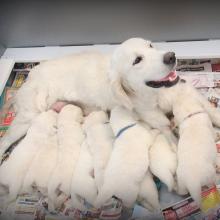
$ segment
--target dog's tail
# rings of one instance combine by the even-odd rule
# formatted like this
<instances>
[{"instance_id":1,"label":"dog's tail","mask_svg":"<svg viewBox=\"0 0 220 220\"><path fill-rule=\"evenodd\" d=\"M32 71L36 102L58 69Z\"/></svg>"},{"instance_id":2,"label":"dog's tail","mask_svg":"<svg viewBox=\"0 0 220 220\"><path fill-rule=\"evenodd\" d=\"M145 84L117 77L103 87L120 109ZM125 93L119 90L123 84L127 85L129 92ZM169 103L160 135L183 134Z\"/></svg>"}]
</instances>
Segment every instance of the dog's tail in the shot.
<instances>
[{"instance_id":1,"label":"dog's tail","mask_svg":"<svg viewBox=\"0 0 220 220\"><path fill-rule=\"evenodd\" d=\"M49 207L50 205L51 209L53 209L57 208L56 203L57 199L58 201L58 195L60 194L59 187L60 189L60 185L58 181L57 182L55 177L57 176L52 175L52 177L50 181L49 180L48 188L48 192L49 204L50 202ZM55 210L51 210L49 211L53 211Z\"/></svg>"},{"instance_id":2,"label":"dog's tail","mask_svg":"<svg viewBox=\"0 0 220 220\"><path fill-rule=\"evenodd\" d=\"M195 168L194 172L190 172L186 177L185 175L185 185L191 196L197 204L197 205L201 207L201 203L202 189L203 186L209 186L214 184L215 180L215 175L216 177L214 166L207 164L205 168L202 171L199 167Z\"/></svg>"},{"instance_id":3,"label":"dog's tail","mask_svg":"<svg viewBox=\"0 0 220 220\"><path fill-rule=\"evenodd\" d=\"M101 208L108 200L112 198L112 196L114 196L112 192L110 191L112 190L106 190L105 187L102 187L95 201L94 206L97 208Z\"/></svg>"},{"instance_id":4,"label":"dog's tail","mask_svg":"<svg viewBox=\"0 0 220 220\"><path fill-rule=\"evenodd\" d=\"M154 175L158 177L167 187L169 192L171 192L174 188L175 183L173 174L168 170L161 170L161 173L158 169L158 173L157 171Z\"/></svg>"},{"instance_id":5,"label":"dog's tail","mask_svg":"<svg viewBox=\"0 0 220 220\"><path fill-rule=\"evenodd\" d=\"M139 197L141 201L142 199L141 203L143 206L153 211L154 210L160 210L159 198L157 188L152 176L150 172L147 172L147 173L142 182L140 188L138 196L138 199Z\"/></svg>"}]
</instances>

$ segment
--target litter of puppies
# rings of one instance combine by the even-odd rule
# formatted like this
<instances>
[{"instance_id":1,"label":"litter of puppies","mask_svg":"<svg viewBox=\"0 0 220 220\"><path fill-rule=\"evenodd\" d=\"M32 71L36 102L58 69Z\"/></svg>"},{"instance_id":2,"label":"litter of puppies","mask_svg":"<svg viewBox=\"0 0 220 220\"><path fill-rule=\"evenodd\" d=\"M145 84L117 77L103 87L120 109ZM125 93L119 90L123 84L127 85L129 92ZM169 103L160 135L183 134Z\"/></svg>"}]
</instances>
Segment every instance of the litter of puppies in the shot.
<instances>
[{"instance_id":1,"label":"litter of puppies","mask_svg":"<svg viewBox=\"0 0 220 220\"><path fill-rule=\"evenodd\" d=\"M173 86L168 88L161 88L158 97L158 104L164 112L173 112L175 122L178 127L178 137L174 136L170 130L159 129L155 126L150 125L138 117L138 112L116 105L109 112L93 110L85 118L81 109L77 106L68 104L62 107L61 111L56 109L44 111L35 117L29 128L26 136L22 139L9 156L1 165L0 172L1 193L4 197L2 204L5 209L11 202L25 193L34 194L40 194L44 199L40 206L45 202L47 215L62 213L66 213L73 218L83 218L87 217L105 219L119 219L123 208L131 208L137 203L151 211L161 211L158 188L155 183L154 176L167 186L169 191L186 195L190 193L196 203L198 210L201 205L202 186L215 184L215 168L217 151L215 145L216 137L212 123L220 127L220 115L219 110L210 105L207 100L188 84L180 82ZM196 164L194 160L195 153L198 157ZM38 209L38 217L42 210ZM29 156L24 158L25 153Z\"/></svg>"}]
</instances>

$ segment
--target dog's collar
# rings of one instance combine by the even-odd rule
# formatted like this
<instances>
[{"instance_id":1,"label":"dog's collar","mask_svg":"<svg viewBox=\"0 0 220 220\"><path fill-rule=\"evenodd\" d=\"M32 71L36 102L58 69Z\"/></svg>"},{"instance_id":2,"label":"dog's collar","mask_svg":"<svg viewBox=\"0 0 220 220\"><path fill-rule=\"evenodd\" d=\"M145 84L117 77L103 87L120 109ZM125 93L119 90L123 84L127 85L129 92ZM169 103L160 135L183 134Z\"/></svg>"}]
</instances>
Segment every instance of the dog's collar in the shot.
<instances>
[{"instance_id":1,"label":"dog's collar","mask_svg":"<svg viewBox=\"0 0 220 220\"><path fill-rule=\"evenodd\" d=\"M159 88L163 87L167 88L171 87L175 85L179 82L180 77L178 75L175 80L171 81L149 81L145 82L145 86L146 85L153 88Z\"/></svg>"},{"instance_id":2,"label":"dog's collar","mask_svg":"<svg viewBox=\"0 0 220 220\"><path fill-rule=\"evenodd\" d=\"M190 118L198 114L205 113L204 111L199 111L192 113L185 117L182 122L183 122L189 118Z\"/></svg>"},{"instance_id":3,"label":"dog's collar","mask_svg":"<svg viewBox=\"0 0 220 220\"><path fill-rule=\"evenodd\" d=\"M134 124L131 124L120 129L117 134L116 137L116 139L125 131L130 128L136 125L136 123L132 123Z\"/></svg>"}]
</instances>

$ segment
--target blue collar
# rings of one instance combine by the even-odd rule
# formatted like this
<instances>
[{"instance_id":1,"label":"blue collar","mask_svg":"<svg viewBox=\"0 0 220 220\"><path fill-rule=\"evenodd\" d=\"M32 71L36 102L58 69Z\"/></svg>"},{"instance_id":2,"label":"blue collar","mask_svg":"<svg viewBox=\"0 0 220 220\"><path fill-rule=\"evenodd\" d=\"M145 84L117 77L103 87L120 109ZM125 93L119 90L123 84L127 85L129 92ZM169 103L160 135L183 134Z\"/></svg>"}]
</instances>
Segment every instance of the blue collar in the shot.
<instances>
[{"instance_id":1,"label":"blue collar","mask_svg":"<svg viewBox=\"0 0 220 220\"><path fill-rule=\"evenodd\" d=\"M130 128L136 125L136 123L132 123L134 124L131 124L120 129L117 134L116 137L116 139L125 131Z\"/></svg>"}]
</instances>

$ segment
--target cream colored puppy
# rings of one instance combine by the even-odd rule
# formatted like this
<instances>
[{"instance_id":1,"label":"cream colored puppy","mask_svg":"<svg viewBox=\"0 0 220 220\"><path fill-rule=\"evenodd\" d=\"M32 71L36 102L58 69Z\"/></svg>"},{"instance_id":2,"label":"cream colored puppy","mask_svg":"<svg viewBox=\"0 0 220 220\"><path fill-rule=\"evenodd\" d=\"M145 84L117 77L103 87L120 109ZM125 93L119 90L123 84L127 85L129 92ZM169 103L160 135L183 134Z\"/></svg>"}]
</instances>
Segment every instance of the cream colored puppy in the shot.
<instances>
[{"instance_id":1,"label":"cream colored puppy","mask_svg":"<svg viewBox=\"0 0 220 220\"><path fill-rule=\"evenodd\" d=\"M57 131L58 139L58 161L55 168L49 181L48 188L49 206L50 210L57 208L70 196L71 183L74 170L79 157L81 146L83 141L85 137L83 132L81 123L83 122L83 118L82 111L79 107L72 105L66 105L61 111L58 116L58 133Z\"/></svg>"},{"instance_id":2,"label":"cream colored puppy","mask_svg":"<svg viewBox=\"0 0 220 220\"><path fill-rule=\"evenodd\" d=\"M86 121L84 124L84 128L86 132L87 137L87 141L92 157L92 159L94 167L94 175L96 184L99 192L103 184L104 174L105 169L111 155L114 137L114 136L113 132L109 123L108 115L105 112L101 111L91 112L88 117L87 115Z\"/></svg>"},{"instance_id":3,"label":"cream colored puppy","mask_svg":"<svg viewBox=\"0 0 220 220\"><path fill-rule=\"evenodd\" d=\"M216 147L215 142L215 136L212 124L212 121L219 124L220 115L219 111L210 105L206 99L200 94L189 84L180 82L175 86L168 89L164 89L163 93L161 94L159 102L161 107L166 110L170 110L173 112L176 122L179 127L179 139L177 155L178 157L177 178L178 184L178 192L181 194L185 194L189 192L195 201L200 205L201 199L201 188L206 185L213 184L215 180Z\"/></svg>"},{"instance_id":4,"label":"cream colored puppy","mask_svg":"<svg viewBox=\"0 0 220 220\"><path fill-rule=\"evenodd\" d=\"M116 137L114 142L112 154L109 161L105 171L104 179L104 183L96 201L96 207L101 207L109 199L113 196L115 196L122 199L124 205L130 207L133 205L137 198L139 191L140 185L144 178L149 166L149 162L148 153L149 148L153 142L155 135L151 133L150 129L146 129L137 122L129 111L122 107L116 107L111 111L110 124Z\"/></svg>"},{"instance_id":5,"label":"cream colored puppy","mask_svg":"<svg viewBox=\"0 0 220 220\"><path fill-rule=\"evenodd\" d=\"M39 148L34 157L30 165L27 173L24 178L23 187L22 191L26 193L32 193L34 189L35 190L39 190L44 196L48 196L48 184L51 177L52 172L54 169L57 163L58 149L57 134L57 120L53 127L56 131L50 136L47 139L42 145L42 147L39 146ZM43 133L44 131L44 127L42 131Z\"/></svg>"},{"instance_id":6,"label":"cream colored puppy","mask_svg":"<svg viewBox=\"0 0 220 220\"><path fill-rule=\"evenodd\" d=\"M92 157L90 153L88 145L86 140L85 140L82 145L79 158L74 171L71 186L71 199L73 207L82 211L86 210L86 206L84 205L85 201L91 205L93 205L95 200L97 196L97 189L98 191L94 177L94 167Z\"/></svg>"},{"instance_id":7,"label":"cream colored puppy","mask_svg":"<svg viewBox=\"0 0 220 220\"><path fill-rule=\"evenodd\" d=\"M26 136L11 153L7 161L4 162L0 167L0 180L1 186L4 186L8 188L9 194L6 203L8 203L16 199L18 193L22 190L22 186L25 176L28 171L33 159L39 151L41 149L56 142L56 127L57 113L51 110L40 114L34 119L32 124L28 131ZM46 161L42 160L38 165L42 167L41 165L45 165Z\"/></svg>"},{"instance_id":8,"label":"cream colored puppy","mask_svg":"<svg viewBox=\"0 0 220 220\"><path fill-rule=\"evenodd\" d=\"M176 184L175 185L174 175L176 174L177 164L177 155L176 150L172 149L170 145L165 136L161 133L156 138L154 142L149 151L150 163L150 168L152 173L156 176L164 183L167 185L169 191L171 191L175 188Z\"/></svg>"}]
</instances>

